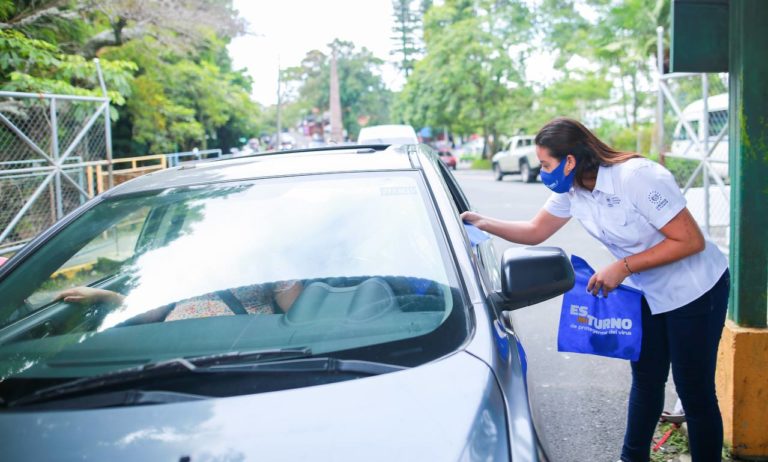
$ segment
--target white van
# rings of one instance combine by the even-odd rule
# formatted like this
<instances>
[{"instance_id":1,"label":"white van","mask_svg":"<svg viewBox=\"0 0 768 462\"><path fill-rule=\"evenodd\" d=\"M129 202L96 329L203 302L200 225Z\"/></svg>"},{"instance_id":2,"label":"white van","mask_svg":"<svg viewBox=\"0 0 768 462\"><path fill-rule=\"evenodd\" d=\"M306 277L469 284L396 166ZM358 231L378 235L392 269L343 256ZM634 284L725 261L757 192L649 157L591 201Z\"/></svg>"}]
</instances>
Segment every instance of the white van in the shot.
<instances>
[{"instance_id":1,"label":"white van","mask_svg":"<svg viewBox=\"0 0 768 462\"><path fill-rule=\"evenodd\" d=\"M708 143L710 150L717 140L719 134L728 123L728 94L724 93L712 96L707 99L708 122L709 126ZM697 152L695 145L688 132L682 122L678 122L673 134L673 139L669 156L691 159L697 159L706 154ZM726 128L726 132L721 140L715 147L710 159L710 164L718 175L724 178L728 178L728 137ZM703 99L698 99L684 108L683 117L697 134L699 139L703 141L702 124L704 109Z\"/></svg>"},{"instance_id":2,"label":"white van","mask_svg":"<svg viewBox=\"0 0 768 462\"><path fill-rule=\"evenodd\" d=\"M418 144L418 139L415 131L411 125L376 125L362 128L359 133L357 143L360 144Z\"/></svg>"}]
</instances>

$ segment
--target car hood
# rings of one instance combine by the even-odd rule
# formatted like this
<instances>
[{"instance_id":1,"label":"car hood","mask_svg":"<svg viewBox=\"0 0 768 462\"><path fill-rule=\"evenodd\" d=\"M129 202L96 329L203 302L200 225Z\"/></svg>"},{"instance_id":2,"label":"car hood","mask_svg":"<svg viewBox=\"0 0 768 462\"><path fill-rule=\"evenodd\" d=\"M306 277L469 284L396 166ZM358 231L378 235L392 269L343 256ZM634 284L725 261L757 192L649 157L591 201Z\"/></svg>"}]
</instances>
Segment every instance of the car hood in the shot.
<instances>
[{"instance_id":1,"label":"car hood","mask_svg":"<svg viewBox=\"0 0 768 462\"><path fill-rule=\"evenodd\" d=\"M16 412L0 414L0 433L3 443L3 459L16 461L59 460L162 460L166 461L253 460L355 460L507 460L509 449L503 399L489 367L468 353L461 352L436 362L397 372L338 383L276 392L172 404L75 411Z\"/></svg>"}]
</instances>

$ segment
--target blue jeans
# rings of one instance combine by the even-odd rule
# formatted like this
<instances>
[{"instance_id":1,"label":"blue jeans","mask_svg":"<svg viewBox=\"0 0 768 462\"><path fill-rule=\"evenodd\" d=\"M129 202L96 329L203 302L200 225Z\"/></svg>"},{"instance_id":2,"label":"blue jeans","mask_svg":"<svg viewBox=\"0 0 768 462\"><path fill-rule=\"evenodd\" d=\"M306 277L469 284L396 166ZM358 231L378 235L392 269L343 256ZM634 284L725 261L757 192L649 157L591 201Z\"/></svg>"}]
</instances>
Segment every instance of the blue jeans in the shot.
<instances>
[{"instance_id":1,"label":"blue jeans","mask_svg":"<svg viewBox=\"0 0 768 462\"><path fill-rule=\"evenodd\" d=\"M652 315L644 296L642 300L642 346L639 360L631 363L632 373L632 385L629 400L627 426L621 458L625 462L645 462L649 460L650 447L655 429L663 409L665 394L665 385L671 364L676 390L685 410L689 436L689 444L693 462L720 462L723 439L723 426L716 395L714 380L718 346L726 316L730 283L729 273L727 269L720 279L710 290L694 301L670 312Z\"/></svg>"}]
</instances>

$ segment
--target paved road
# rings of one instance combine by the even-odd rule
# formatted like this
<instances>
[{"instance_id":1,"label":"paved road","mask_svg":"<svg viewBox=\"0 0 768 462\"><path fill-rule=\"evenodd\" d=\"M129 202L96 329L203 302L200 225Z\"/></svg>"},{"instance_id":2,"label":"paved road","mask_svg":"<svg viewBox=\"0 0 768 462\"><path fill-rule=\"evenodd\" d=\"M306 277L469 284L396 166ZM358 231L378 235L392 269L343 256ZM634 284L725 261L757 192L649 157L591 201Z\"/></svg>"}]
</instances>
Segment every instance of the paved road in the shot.
<instances>
[{"instance_id":1,"label":"paved road","mask_svg":"<svg viewBox=\"0 0 768 462\"><path fill-rule=\"evenodd\" d=\"M556 339L561 297L516 311L513 316L516 328L527 353L529 368L529 388L537 426L554 462L613 462L618 460L625 426L626 406L630 381L629 362L587 355L558 353ZM481 213L508 220L523 220L531 217L541 208L550 192L540 183L527 184L521 182L518 175L508 176L501 182L494 181L489 172L458 169L455 175L473 206ZM572 220L555 235L543 244L561 247L570 255L574 253L584 258L594 267L598 268L614 260L603 246L586 233L576 221ZM494 237L494 243L499 254L513 244ZM668 386L666 409L671 410L676 399L671 386Z\"/></svg>"}]
</instances>

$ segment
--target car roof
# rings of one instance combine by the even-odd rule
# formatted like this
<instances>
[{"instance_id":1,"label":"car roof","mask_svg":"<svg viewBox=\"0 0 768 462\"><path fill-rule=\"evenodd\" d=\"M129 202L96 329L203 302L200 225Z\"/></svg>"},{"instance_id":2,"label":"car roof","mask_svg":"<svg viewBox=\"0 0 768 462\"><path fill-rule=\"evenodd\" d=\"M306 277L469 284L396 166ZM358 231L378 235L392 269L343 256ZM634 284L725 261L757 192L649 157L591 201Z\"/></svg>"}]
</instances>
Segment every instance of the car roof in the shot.
<instances>
[{"instance_id":1,"label":"car roof","mask_svg":"<svg viewBox=\"0 0 768 462\"><path fill-rule=\"evenodd\" d=\"M710 96L707 100L708 111L710 112L728 109L729 97L728 93L721 94ZM700 117L703 111L704 107L703 99L698 99L685 107L683 113L689 121Z\"/></svg>"},{"instance_id":2,"label":"car roof","mask_svg":"<svg viewBox=\"0 0 768 462\"><path fill-rule=\"evenodd\" d=\"M256 154L248 156L184 165L147 174L120 185L106 192L105 196L114 196L177 187L272 177L291 176L325 173L394 170L404 170L417 168L422 163L412 161L411 156L426 152L417 145L348 145L350 146L329 147Z\"/></svg>"}]
</instances>

